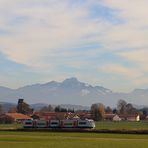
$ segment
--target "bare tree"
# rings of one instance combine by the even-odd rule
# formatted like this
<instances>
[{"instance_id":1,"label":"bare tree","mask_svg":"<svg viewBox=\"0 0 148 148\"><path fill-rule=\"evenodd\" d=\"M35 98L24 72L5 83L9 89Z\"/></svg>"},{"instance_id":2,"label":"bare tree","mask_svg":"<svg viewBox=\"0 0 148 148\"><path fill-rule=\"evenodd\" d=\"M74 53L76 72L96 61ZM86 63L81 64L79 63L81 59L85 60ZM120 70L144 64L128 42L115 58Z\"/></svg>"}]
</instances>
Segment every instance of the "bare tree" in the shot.
<instances>
[{"instance_id":1,"label":"bare tree","mask_svg":"<svg viewBox=\"0 0 148 148\"><path fill-rule=\"evenodd\" d=\"M54 110L52 106L50 104L47 106L45 106L40 109L40 112L50 112Z\"/></svg>"},{"instance_id":2,"label":"bare tree","mask_svg":"<svg viewBox=\"0 0 148 148\"><path fill-rule=\"evenodd\" d=\"M61 107L59 106L60 105L56 106L54 110L56 111L54 112L60 112L61 111Z\"/></svg>"},{"instance_id":3,"label":"bare tree","mask_svg":"<svg viewBox=\"0 0 148 148\"><path fill-rule=\"evenodd\" d=\"M144 107L142 110L143 114L146 116L148 116L148 107Z\"/></svg>"},{"instance_id":4,"label":"bare tree","mask_svg":"<svg viewBox=\"0 0 148 148\"><path fill-rule=\"evenodd\" d=\"M136 108L135 109L131 103L125 103L127 102L123 100L119 100L117 106L118 113L123 114L136 114L138 112Z\"/></svg>"},{"instance_id":5,"label":"bare tree","mask_svg":"<svg viewBox=\"0 0 148 148\"><path fill-rule=\"evenodd\" d=\"M101 103L95 103L97 104L92 104L91 109L92 118L96 121L103 120L104 119L105 111L105 106Z\"/></svg>"},{"instance_id":6,"label":"bare tree","mask_svg":"<svg viewBox=\"0 0 148 148\"><path fill-rule=\"evenodd\" d=\"M0 114L4 113L3 112L3 107L0 103Z\"/></svg>"},{"instance_id":7,"label":"bare tree","mask_svg":"<svg viewBox=\"0 0 148 148\"><path fill-rule=\"evenodd\" d=\"M48 110L49 112L54 111L54 107L53 109L52 105L49 104L48 106Z\"/></svg>"},{"instance_id":8,"label":"bare tree","mask_svg":"<svg viewBox=\"0 0 148 148\"><path fill-rule=\"evenodd\" d=\"M126 113L129 114L133 114L137 113L136 107L135 109L132 104L128 103L126 106Z\"/></svg>"},{"instance_id":9,"label":"bare tree","mask_svg":"<svg viewBox=\"0 0 148 148\"><path fill-rule=\"evenodd\" d=\"M40 112L48 112L48 110L47 106L43 106L40 110Z\"/></svg>"},{"instance_id":10,"label":"bare tree","mask_svg":"<svg viewBox=\"0 0 148 148\"><path fill-rule=\"evenodd\" d=\"M113 112L111 107L109 106L108 105L105 109L105 112L109 114Z\"/></svg>"},{"instance_id":11,"label":"bare tree","mask_svg":"<svg viewBox=\"0 0 148 148\"><path fill-rule=\"evenodd\" d=\"M126 101L122 100L119 100L117 104L117 107L118 113L123 114L127 113L126 112L126 105L127 105Z\"/></svg>"}]
</instances>

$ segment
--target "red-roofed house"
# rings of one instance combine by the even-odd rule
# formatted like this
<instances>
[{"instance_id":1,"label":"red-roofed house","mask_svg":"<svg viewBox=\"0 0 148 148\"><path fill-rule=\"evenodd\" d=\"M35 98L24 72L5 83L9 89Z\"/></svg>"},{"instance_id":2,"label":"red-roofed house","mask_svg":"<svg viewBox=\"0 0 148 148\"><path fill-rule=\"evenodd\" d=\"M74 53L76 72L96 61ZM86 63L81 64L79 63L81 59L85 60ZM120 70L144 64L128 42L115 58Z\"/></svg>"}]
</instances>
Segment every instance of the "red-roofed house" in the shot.
<instances>
[{"instance_id":1,"label":"red-roofed house","mask_svg":"<svg viewBox=\"0 0 148 148\"><path fill-rule=\"evenodd\" d=\"M60 120L65 119L66 119L69 114L68 112L34 112L34 114L30 117L35 118L33 117L40 119L48 120L53 119L62 119Z\"/></svg>"},{"instance_id":2,"label":"red-roofed house","mask_svg":"<svg viewBox=\"0 0 148 148\"><path fill-rule=\"evenodd\" d=\"M121 118L116 114L105 114L105 120L108 121L121 121Z\"/></svg>"},{"instance_id":3,"label":"red-roofed house","mask_svg":"<svg viewBox=\"0 0 148 148\"><path fill-rule=\"evenodd\" d=\"M68 112L34 112L34 113L31 117L34 119L43 119L47 120L54 119L58 119L62 120L63 119L80 119L78 118L82 119L87 119L85 118L90 119L91 119L91 114L87 112L78 112L74 113Z\"/></svg>"},{"instance_id":4,"label":"red-roofed house","mask_svg":"<svg viewBox=\"0 0 148 148\"><path fill-rule=\"evenodd\" d=\"M74 113L75 115L76 116L77 116L81 119L92 119L92 116L90 112L78 112Z\"/></svg>"},{"instance_id":5,"label":"red-roofed house","mask_svg":"<svg viewBox=\"0 0 148 148\"><path fill-rule=\"evenodd\" d=\"M4 113L6 114L2 114L0 117L0 121L3 123L9 123L16 122L20 123L24 121L25 120L31 120L32 118L26 115L19 113Z\"/></svg>"},{"instance_id":6,"label":"red-roofed house","mask_svg":"<svg viewBox=\"0 0 148 148\"><path fill-rule=\"evenodd\" d=\"M140 121L140 116L137 114L133 114L135 115L119 115L119 116L122 120L131 121Z\"/></svg>"}]
</instances>

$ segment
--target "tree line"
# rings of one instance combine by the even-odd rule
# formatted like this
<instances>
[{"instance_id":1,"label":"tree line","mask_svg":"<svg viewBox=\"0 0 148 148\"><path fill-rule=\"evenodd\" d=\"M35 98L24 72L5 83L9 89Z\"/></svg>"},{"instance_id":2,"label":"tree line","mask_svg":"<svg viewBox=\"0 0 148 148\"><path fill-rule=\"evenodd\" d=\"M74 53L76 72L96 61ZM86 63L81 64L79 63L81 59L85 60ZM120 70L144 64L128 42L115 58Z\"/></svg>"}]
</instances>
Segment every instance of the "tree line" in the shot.
<instances>
[{"instance_id":1,"label":"tree line","mask_svg":"<svg viewBox=\"0 0 148 148\"><path fill-rule=\"evenodd\" d=\"M111 108L110 106L105 107L105 105L101 103L96 103L91 105L90 111L92 115L92 118L97 121L105 119L104 118L106 113L107 114L120 114L124 115L129 114L127 115L133 114L137 114L141 115L148 116L148 107L145 107L141 109L137 109L130 103L128 103L124 100L120 100L117 102L117 106L115 108ZM16 112L25 114L29 114L33 113L34 109L22 99L19 99L18 102L17 106L10 108L8 112L12 112L10 113ZM72 113L76 111L74 109L64 108L59 105L55 107L49 104L48 106L45 106L40 109L39 112L72 112ZM0 103L0 114L4 113L3 107ZM87 110L86 112L88 112ZM84 110L83 111L84 113Z\"/></svg>"},{"instance_id":2,"label":"tree line","mask_svg":"<svg viewBox=\"0 0 148 148\"><path fill-rule=\"evenodd\" d=\"M148 107L145 107L141 109L137 109L130 103L128 103L124 100L119 100L117 103L117 107L113 109L110 107L109 106L105 107L105 105L101 103L96 103L91 105L91 113L94 120L99 121L104 119L106 113L107 114L114 114L127 115L131 115L138 114L142 116L142 115L144 116L148 116Z\"/></svg>"},{"instance_id":3,"label":"tree line","mask_svg":"<svg viewBox=\"0 0 148 148\"><path fill-rule=\"evenodd\" d=\"M57 112L72 112L73 114L74 110L75 109L65 108L64 108L59 105L54 108L53 106L49 104L50 105L42 107L39 111L42 112L54 112L52 111Z\"/></svg>"},{"instance_id":4,"label":"tree line","mask_svg":"<svg viewBox=\"0 0 148 148\"><path fill-rule=\"evenodd\" d=\"M30 114L34 112L34 110L30 105L25 102L24 101L23 99L19 99L17 105L10 108L9 107L8 113L16 113L14 112L25 114ZM65 108L64 108L59 105L58 105L55 107L53 107L53 106L49 104L48 106L44 106L40 109L37 111L42 112L72 112L73 114L74 110L75 109ZM0 103L0 114L3 114L5 112L2 105Z\"/></svg>"}]
</instances>

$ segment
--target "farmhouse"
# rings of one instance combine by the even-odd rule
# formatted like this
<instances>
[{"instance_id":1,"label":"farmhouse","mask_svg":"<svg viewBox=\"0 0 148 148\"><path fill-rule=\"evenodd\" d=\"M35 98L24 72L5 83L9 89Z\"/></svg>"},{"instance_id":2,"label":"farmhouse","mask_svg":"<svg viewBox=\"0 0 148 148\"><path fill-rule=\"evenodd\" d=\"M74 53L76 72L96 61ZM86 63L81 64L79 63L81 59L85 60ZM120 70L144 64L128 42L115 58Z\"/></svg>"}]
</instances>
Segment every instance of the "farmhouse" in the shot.
<instances>
[{"instance_id":1,"label":"farmhouse","mask_svg":"<svg viewBox=\"0 0 148 148\"><path fill-rule=\"evenodd\" d=\"M2 114L0 117L0 122L3 123L11 123L15 122L20 123L24 121L25 120L31 120L32 118L26 115L19 113L4 113L6 114Z\"/></svg>"},{"instance_id":2,"label":"farmhouse","mask_svg":"<svg viewBox=\"0 0 148 148\"><path fill-rule=\"evenodd\" d=\"M92 117L91 113L89 112L75 112L77 113L73 113L71 116L72 120L74 118L87 119L91 119Z\"/></svg>"},{"instance_id":3,"label":"farmhouse","mask_svg":"<svg viewBox=\"0 0 148 148\"><path fill-rule=\"evenodd\" d=\"M80 119L78 118L83 119L84 119L88 118L86 119L91 119L91 114L86 112L78 112L74 113L68 112L34 112L34 114L30 116L34 119L42 119L46 120L55 119L61 119L59 120L66 119Z\"/></svg>"},{"instance_id":4,"label":"farmhouse","mask_svg":"<svg viewBox=\"0 0 148 148\"><path fill-rule=\"evenodd\" d=\"M137 114L133 114L135 115L119 115L119 116L122 120L131 121L140 121L140 116Z\"/></svg>"},{"instance_id":5,"label":"farmhouse","mask_svg":"<svg viewBox=\"0 0 148 148\"><path fill-rule=\"evenodd\" d=\"M34 112L34 113L31 117L34 119L42 119L46 120L55 119L62 119L60 120L67 118L67 116L70 114L67 112Z\"/></svg>"},{"instance_id":6,"label":"farmhouse","mask_svg":"<svg viewBox=\"0 0 148 148\"><path fill-rule=\"evenodd\" d=\"M105 114L105 120L108 121L121 121L121 118L116 114Z\"/></svg>"},{"instance_id":7,"label":"farmhouse","mask_svg":"<svg viewBox=\"0 0 148 148\"><path fill-rule=\"evenodd\" d=\"M148 121L148 116L146 116L145 119L146 120Z\"/></svg>"}]
</instances>

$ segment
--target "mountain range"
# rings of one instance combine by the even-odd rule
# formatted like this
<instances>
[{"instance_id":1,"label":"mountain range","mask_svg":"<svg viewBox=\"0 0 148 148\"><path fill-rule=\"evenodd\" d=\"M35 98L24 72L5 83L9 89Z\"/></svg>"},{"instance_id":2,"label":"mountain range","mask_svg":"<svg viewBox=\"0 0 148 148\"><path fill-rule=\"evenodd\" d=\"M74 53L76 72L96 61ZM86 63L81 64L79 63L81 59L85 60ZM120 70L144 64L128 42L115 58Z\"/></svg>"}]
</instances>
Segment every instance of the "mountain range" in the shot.
<instances>
[{"instance_id":1,"label":"mountain range","mask_svg":"<svg viewBox=\"0 0 148 148\"><path fill-rule=\"evenodd\" d=\"M114 92L111 90L107 88L100 86L93 86L89 84L82 82L81 82L76 78L72 77L74 78L69 78L64 80L63 82L59 82L53 81L43 84L35 84L26 86L16 89L12 89L1 86L0 87L0 102L8 102L17 103L18 98L22 98L28 103L35 103L56 104L76 104L86 106L91 106L91 104L100 102L106 105L115 106L116 106L118 100L123 99L128 102L135 104L148 106L148 89L136 89L131 92L127 93L118 92Z\"/></svg>"}]
</instances>

